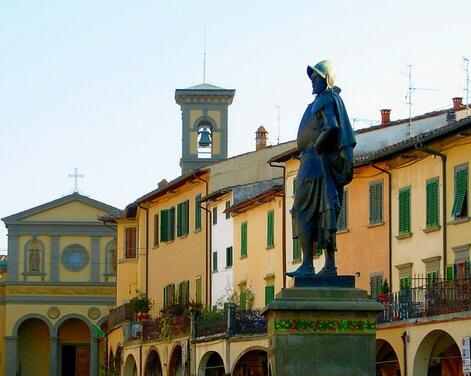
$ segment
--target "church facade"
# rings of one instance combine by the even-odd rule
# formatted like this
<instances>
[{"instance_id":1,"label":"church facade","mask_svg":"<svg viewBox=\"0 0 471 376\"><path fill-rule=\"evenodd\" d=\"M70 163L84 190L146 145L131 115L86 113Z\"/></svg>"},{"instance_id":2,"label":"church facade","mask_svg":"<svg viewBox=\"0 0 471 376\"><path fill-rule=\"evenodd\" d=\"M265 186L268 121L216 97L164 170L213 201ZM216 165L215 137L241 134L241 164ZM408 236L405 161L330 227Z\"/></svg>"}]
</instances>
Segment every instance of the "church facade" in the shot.
<instances>
[{"instance_id":1,"label":"church facade","mask_svg":"<svg viewBox=\"0 0 471 376\"><path fill-rule=\"evenodd\" d=\"M8 257L6 277L0 279L0 321L2 337L0 341L0 375L74 376L99 375L100 338L100 327L105 323L109 308L115 302L116 270L116 232L113 226L105 225L96 218L100 216L116 212L116 208L76 193L58 199L2 219L8 230Z\"/></svg>"}]
</instances>

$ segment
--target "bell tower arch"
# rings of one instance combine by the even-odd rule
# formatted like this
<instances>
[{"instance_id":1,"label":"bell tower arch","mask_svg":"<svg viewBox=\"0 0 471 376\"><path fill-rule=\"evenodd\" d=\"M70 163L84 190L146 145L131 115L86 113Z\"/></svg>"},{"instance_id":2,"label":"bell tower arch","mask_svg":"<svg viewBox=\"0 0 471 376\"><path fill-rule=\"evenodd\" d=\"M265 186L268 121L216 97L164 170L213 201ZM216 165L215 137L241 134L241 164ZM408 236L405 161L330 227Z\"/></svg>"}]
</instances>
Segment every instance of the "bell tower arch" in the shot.
<instances>
[{"instance_id":1,"label":"bell tower arch","mask_svg":"<svg viewBox=\"0 0 471 376\"><path fill-rule=\"evenodd\" d=\"M228 107L233 101L235 90L224 89L210 84L205 83L184 89L176 89L175 94L175 101L181 106L182 116L182 156L180 162L181 169L183 174L193 169L203 167L222 160L226 159L228 154Z\"/></svg>"}]
</instances>

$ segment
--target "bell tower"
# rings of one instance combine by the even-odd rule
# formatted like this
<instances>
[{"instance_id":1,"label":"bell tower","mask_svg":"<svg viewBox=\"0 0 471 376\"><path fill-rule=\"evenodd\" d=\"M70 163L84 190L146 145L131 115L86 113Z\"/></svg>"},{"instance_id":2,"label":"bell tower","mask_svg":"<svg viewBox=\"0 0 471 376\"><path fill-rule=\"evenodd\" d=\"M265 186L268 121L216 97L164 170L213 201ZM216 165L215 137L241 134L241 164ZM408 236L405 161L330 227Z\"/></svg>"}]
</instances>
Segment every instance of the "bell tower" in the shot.
<instances>
[{"instance_id":1,"label":"bell tower","mask_svg":"<svg viewBox=\"0 0 471 376\"><path fill-rule=\"evenodd\" d=\"M175 94L175 100L181 106L182 116L182 156L180 162L181 169L183 174L193 169L203 167L227 158L228 150L228 107L233 101L235 90L224 89L207 83L203 83L186 89L176 89Z\"/></svg>"}]
</instances>

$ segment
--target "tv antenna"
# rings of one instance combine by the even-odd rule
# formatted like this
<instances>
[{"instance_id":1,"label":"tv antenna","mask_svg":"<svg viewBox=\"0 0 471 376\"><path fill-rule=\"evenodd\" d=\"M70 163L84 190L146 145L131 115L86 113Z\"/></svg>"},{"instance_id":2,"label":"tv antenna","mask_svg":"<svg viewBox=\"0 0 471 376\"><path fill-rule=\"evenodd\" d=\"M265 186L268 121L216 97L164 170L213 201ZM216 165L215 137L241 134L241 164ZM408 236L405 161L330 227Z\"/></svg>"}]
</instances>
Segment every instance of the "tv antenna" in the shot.
<instances>
[{"instance_id":1,"label":"tv antenna","mask_svg":"<svg viewBox=\"0 0 471 376\"><path fill-rule=\"evenodd\" d=\"M409 120L406 135L408 137L410 137L411 133L412 105L413 105L412 99L413 93L418 90L423 91L441 91L441 89L421 88L416 87L413 85L412 74L412 65L410 64L406 66L408 66L408 77L409 83L408 92L405 97L407 101L406 104L408 105L409 109Z\"/></svg>"},{"instance_id":2,"label":"tv antenna","mask_svg":"<svg viewBox=\"0 0 471 376\"><path fill-rule=\"evenodd\" d=\"M462 62L463 68L466 74L465 86L464 91L465 91L466 109L466 116L468 116L469 106L469 85L470 81L469 72L469 58L466 56L462 56Z\"/></svg>"},{"instance_id":3,"label":"tv antenna","mask_svg":"<svg viewBox=\"0 0 471 376\"><path fill-rule=\"evenodd\" d=\"M274 105L277 111L277 121L278 131L277 140L277 144L280 144L280 108L282 108L278 105L276 104Z\"/></svg>"},{"instance_id":4,"label":"tv antenna","mask_svg":"<svg viewBox=\"0 0 471 376\"><path fill-rule=\"evenodd\" d=\"M206 73L206 25L204 25L203 46L203 84L205 83Z\"/></svg>"}]
</instances>

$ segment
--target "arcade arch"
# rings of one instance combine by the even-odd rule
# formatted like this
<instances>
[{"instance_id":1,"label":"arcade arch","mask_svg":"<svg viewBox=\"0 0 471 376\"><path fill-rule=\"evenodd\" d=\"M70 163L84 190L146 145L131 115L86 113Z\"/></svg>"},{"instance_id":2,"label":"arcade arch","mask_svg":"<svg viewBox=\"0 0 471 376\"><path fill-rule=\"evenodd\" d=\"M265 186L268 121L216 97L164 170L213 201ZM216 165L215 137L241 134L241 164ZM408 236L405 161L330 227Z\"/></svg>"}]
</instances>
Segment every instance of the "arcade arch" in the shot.
<instances>
[{"instance_id":1,"label":"arcade arch","mask_svg":"<svg viewBox=\"0 0 471 376\"><path fill-rule=\"evenodd\" d=\"M385 340L381 339L376 339L376 375L381 376L400 376L400 366L398 358L396 353L390 343Z\"/></svg>"},{"instance_id":2,"label":"arcade arch","mask_svg":"<svg viewBox=\"0 0 471 376\"><path fill-rule=\"evenodd\" d=\"M222 358L219 353L214 351L210 351L205 354L202 358L199 365L198 370L198 376L221 376L225 375L225 369L224 362Z\"/></svg>"},{"instance_id":3,"label":"arcade arch","mask_svg":"<svg viewBox=\"0 0 471 376\"><path fill-rule=\"evenodd\" d=\"M233 376L263 376L267 375L268 369L267 353L266 349L252 348L241 354L235 363L232 373Z\"/></svg>"},{"instance_id":4,"label":"arcade arch","mask_svg":"<svg viewBox=\"0 0 471 376\"><path fill-rule=\"evenodd\" d=\"M170 376L183 376L182 352L182 348L180 345L176 345L173 350L170 358L168 374Z\"/></svg>"},{"instance_id":5,"label":"arcade arch","mask_svg":"<svg viewBox=\"0 0 471 376\"><path fill-rule=\"evenodd\" d=\"M124 365L123 372L123 376L136 376L138 375L136 362L132 354L129 354Z\"/></svg>"},{"instance_id":6,"label":"arcade arch","mask_svg":"<svg viewBox=\"0 0 471 376\"><path fill-rule=\"evenodd\" d=\"M157 351L158 350L152 349L149 353L146 362L145 367L144 376L162 376L162 367L159 355Z\"/></svg>"},{"instance_id":7,"label":"arcade arch","mask_svg":"<svg viewBox=\"0 0 471 376\"><path fill-rule=\"evenodd\" d=\"M49 375L50 357L50 334L51 326L45 321L38 317L32 317L22 320L15 331L18 333L18 358L17 371L22 375Z\"/></svg>"}]
</instances>

